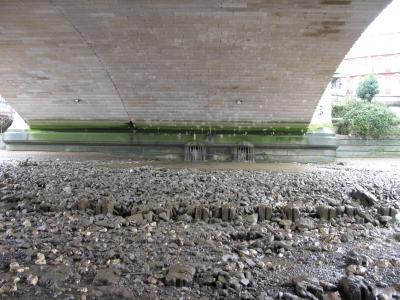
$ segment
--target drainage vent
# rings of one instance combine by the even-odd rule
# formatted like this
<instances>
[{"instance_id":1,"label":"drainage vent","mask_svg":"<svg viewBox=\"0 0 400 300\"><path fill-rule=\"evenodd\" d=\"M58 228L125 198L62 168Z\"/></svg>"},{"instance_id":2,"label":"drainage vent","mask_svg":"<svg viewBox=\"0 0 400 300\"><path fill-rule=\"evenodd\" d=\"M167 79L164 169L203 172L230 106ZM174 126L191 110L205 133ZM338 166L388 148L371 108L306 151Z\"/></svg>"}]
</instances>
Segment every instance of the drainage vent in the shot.
<instances>
[{"instance_id":1,"label":"drainage vent","mask_svg":"<svg viewBox=\"0 0 400 300\"><path fill-rule=\"evenodd\" d=\"M235 147L234 152L234 160L240 162L254 162L254 146L252 145L239 145Z\"/></svg>"},{"instance_id":2,"label":"drainage vent","mask_svg":"<svg viewBox=\"0 0 400 300\"><path fill-rule=\"evenodd\" d=\"M185 161L205 161L206 159L206 146L201 144L188 144L186 145L185 146Z\"/></svg>"}]
</instances>

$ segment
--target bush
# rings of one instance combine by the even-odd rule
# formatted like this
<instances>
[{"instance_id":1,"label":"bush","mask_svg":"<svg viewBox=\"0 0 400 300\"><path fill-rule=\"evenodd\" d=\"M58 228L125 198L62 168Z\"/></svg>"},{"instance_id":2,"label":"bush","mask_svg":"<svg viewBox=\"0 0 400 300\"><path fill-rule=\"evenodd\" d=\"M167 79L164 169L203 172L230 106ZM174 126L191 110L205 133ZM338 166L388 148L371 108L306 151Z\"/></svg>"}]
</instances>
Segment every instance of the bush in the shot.
<instances>
[{"instance_id":1,"label":"bush","mask_svg":"<svg viewBox=\"0 0 400 300\"><path fill-rule=\"evenodd\" d=\"M345 114L347 111L349 102L339 101L341 102L334 102L332 105L332 110L331 115L332 113L332 118L343 118Z\"/></svg>"},{"instance_id":2,"label":"bush","mask_svg":"<svg viewBox=\"0 0 400 300\"><path fill-rule=\"evenodd\" d=\"M339 126L338 132L342 134L348 134L350 133L359 135L363 137L375 138L379 138L391 135L395 132L395 126L399 120L389 109L381 105L373 103L358 101L360 102L354 102L347 104L345 108L346 112L343 117L343 121Z\"/></svg>"},{"instance_id":3,"label":"bush","mask_svg":"<svg viewBox=\"0 0 400 300\"><path fill-rule=\"evenodd\" d=\"M374 76L370 75L365 79L358 85L356 93L359 98L365 101L371 102L375 95L379 94L379 86L378 82Z\"/></svg>"}]
</instances>

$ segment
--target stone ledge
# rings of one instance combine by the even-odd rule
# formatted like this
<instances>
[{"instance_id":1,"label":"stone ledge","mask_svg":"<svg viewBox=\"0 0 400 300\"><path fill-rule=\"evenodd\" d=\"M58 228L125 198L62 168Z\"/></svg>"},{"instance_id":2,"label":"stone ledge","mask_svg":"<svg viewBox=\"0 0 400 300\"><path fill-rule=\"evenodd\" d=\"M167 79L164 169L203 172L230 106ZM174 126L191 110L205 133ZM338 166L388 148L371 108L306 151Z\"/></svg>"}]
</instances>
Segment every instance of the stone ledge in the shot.
<instances>
[{"instance_id":1,"label":"stone ledge","mask_svg":"<svg viewBox=\"0 0 400 300\"><path fill-rule=\"evenodd\" d=\"M335 136L312 135L298 135L288 136L245 134L238 135L234 133L228 134L210 134L153 133L117 131L113 132L95 132L73 131L64 132L58 131L34 131L10 131L5 134L4 139L8 150L62 151L75 151L114 152L123 153L129 156L143 159L147 158L165 160L183 160L185 145L192 142L201 142L206 146L207 150L206 160L217 161L231 161L233 157L233 148L243 143L251 143L254 147L256 161L263 162L321 162L334 161L336 154L337 142Z\"/></svg>"}]
</instances>

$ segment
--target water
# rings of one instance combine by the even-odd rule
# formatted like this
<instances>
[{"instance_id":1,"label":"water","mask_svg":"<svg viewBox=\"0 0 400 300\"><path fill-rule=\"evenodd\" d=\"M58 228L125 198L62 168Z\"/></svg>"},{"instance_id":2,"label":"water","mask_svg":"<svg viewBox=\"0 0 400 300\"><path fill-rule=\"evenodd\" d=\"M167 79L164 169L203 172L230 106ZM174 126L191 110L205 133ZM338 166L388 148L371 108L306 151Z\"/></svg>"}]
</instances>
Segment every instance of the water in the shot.
<instances>
[{"instance_id":1,"label":"water","mask_svg":"<svg viewBox=\"0 0 400 300\"><path fill-rule=\"evenodd\" d=\"M95 152L45 152L23 151L12 151L0 150L0 161L20 161L30 159L37 161L59 160L68 161L91 161L97 165L113 167L129 168L146 165L150 166L177 169L184 168L206 170L241 170L258 171L262 170L274 172L280 172L284 171L295 172L315 171L323 169L342 168L380 170L400 170L400 158L376 158L354 159L338 159L336 163L322 164L279 163L258 163L236 162L221 162L217 161L199 162L167 161L143 160L137 160L127 157L122 154L101 153ZM340 161L341 165L336 164Z\"/></svg>"}]
</instances>

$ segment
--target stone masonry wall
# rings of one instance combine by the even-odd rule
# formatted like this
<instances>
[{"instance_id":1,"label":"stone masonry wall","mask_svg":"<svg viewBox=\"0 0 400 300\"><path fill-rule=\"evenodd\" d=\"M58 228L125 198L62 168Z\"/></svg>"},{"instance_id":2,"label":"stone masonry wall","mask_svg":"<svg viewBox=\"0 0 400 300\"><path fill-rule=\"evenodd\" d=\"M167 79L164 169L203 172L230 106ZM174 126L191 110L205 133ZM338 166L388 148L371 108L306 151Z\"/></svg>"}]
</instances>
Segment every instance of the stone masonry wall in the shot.
<instances>
[{"instance_id":1,"label":"stone masonry wall","mask_svg":"<svg viewBox=\"0 0 400 300\"><path fill-rule=\"evenodd\" d=\"M319 99L330 77L353 43L367 26L389 2L388 0L286 0L276 1L252 0L167 0L137 1L100 0L84 1L58 0L28 0L22 1L0 0L0 93L31 126L49 122L106 121L125 122L170 123L191 122L205 124L217 122L244 123L291 122L309 122Z\"/></svg>"}]
</instances>

